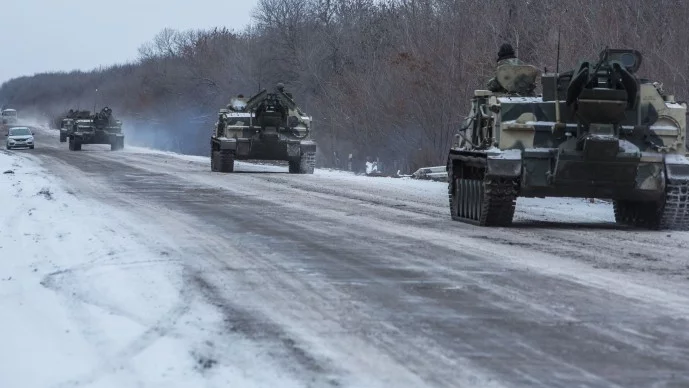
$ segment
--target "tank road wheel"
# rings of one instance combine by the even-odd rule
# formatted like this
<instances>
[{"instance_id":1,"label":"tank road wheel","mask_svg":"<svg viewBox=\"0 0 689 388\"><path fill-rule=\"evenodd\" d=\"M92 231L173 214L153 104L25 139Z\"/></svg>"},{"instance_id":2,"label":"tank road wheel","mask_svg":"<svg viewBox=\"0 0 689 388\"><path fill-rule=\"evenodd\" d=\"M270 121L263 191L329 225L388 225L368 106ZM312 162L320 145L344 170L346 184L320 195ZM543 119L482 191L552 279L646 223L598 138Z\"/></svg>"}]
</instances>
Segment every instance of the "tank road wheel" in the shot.
<instances>
[{"instance_id":1,"label":"tank road wheel","mask_svg":"<svg viewBox=\"0 0 689 388\"><path fill-rule=\"evenodd\" d=\"M478 178L484 174L480 170L480 175L472 173L472 178L464 178L451 174L449 196L452 220L483 226L510 226L514 216L517 193L517 182L510 178Z\"/></svg>"},{"instance_id":2,"label":"tank road wheel","mask_svg":"<svg viewBox=\"0 0 689 388\"><path fill-rule=\"evenodd\" d=\"M82 144L81 144L80 140L74 137L69 137L68 146L70 151L80 151L81 149Z\"/></svg>"},{"instance_id":3,"label":"tank road wheel","mask_svg":"<svg viewBox=\"0 0 689 388\"><path fill-rule=\"evenodd\" d=\"M664 229L689 231L689 182L684 181L668 180L665 197L664 201L654 202L639 202L618 200L614 200L613 204L615 219L618 224L655 230Z\"/></svg>"},{"instance_id":4,"label":"tank road wheel","mask_svg":"<svg viewBox=\"0 0 689 388\"><path fill-rule=\"evenodd\" d=\"M214 151L218 153L216 168L217 168L219 172L228 173L234 171L234 156L235 156L233 151L225 150L219 151Z\"/></svg>"}]
</instances>

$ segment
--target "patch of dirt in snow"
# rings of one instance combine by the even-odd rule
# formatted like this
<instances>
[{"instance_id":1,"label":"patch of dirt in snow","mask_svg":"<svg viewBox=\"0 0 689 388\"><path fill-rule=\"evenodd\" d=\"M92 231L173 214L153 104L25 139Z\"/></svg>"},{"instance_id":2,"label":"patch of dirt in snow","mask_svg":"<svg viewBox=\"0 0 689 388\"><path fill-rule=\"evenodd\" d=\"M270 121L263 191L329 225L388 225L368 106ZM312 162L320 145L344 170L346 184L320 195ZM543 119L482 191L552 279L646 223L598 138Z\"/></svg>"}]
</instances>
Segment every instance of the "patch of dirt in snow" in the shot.
<instances>
[{"instance_id":1,"label":"patch of dirt in snow","mask_svg":"<svg viewBox=\"0 0 689 388\"><path fill-rule=\"evenodd\" d=\"M333 365L329 365L311 355L280 327L272 323L264 317L263 319L254 312L246 311L224 299L220 290L201 276L197 275L193 277L193 282L207 300L213 305L217 306L222 312L227 330L232 333L240 334L269 348L277 360L283 360L284 367L301 375L308 372L307 381L318 382L317 386L330 387L337 387L342 386L334 376Z\"/></svg>"},{"instance_id":2,"label":"patch of dirt in snow","mask_svg":"<svg viewBox=\"0 0 689 388\"><path fill-rule=\"evenodd\" d=\"M53 194L49 188L42 188L38 193L38 195L42 195L44 197L49 200L53 200Z\"/></svg>"}]
</instances>

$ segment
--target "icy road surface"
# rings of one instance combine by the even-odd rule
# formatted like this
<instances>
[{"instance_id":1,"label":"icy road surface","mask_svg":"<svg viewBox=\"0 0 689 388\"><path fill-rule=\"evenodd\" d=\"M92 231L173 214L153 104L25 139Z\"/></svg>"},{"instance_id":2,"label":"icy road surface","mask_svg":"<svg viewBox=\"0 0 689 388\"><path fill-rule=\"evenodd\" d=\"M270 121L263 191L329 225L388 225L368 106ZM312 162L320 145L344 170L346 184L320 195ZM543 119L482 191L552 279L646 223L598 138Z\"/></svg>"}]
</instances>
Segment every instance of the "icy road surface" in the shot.
<instances>
[{"instance_id":1,"label":"icy road surface","mask_svg":"<svg viewBox=\"0 0 689 388\"><path fill-rule=\"evenodd\" d=\"M40 131L36 150L0 151L0 180L0 226L0 387L600 387L689 387L689 232L654 232L616 227L609 203L567 199L519 199L515 227L488 229L452 222L448 215L445 183L355 176L347 173L318 170L314 175L289 175L286 168L238 163L234 174L211 173L208 158L184 156L130 147L111 153L107 146L87 145L79 152L70 152L53 132Z\"/></svg>"}]
</instances>

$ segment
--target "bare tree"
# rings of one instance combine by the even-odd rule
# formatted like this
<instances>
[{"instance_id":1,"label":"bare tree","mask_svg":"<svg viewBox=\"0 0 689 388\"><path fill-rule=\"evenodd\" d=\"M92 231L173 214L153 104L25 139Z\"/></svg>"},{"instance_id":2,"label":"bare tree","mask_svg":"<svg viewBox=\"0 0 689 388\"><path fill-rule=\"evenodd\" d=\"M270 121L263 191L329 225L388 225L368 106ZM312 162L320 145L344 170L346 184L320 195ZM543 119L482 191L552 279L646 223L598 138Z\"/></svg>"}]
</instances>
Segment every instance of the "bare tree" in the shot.
<instances>
[{"instance_id":1,"label":"bare tree","mask_svg":"<svg viewBox=\"0 0 689 388\"><path fill-rule=\"evenodd\" d=\"M134 63L85 72L56 72L9 80L0 87L0 104L42 111L48 118L71 108L92 109L95 103L110 105L132 130L131 136L142 144L207 156L207 136L218 109L226 104L231 96L241 93L247 95L278 82L285 82L304 109L315 117L314 135L319 145L321 165L334 166L352 153L361 166L366 157L376 157L408 172L424 165L443 163L453 135L468 110L469 99L475 89L484 88L486 80L493 75L498 47L505 41L514 45L520 58L539 67L555 70L560 35L560 70L571 68L584 58L595 58L604 46L636 48L645 55L640 75L663 82L666 89L683 99L689 92L689 36L683 32L684 22L689 19L689 2L682 0L611 0L603 2L594 0L358 0L260 0L254 12L254 24L239 32L220 27L208 31L163 29L139 50L139 59Z\"/></svg>"}]
</instances>

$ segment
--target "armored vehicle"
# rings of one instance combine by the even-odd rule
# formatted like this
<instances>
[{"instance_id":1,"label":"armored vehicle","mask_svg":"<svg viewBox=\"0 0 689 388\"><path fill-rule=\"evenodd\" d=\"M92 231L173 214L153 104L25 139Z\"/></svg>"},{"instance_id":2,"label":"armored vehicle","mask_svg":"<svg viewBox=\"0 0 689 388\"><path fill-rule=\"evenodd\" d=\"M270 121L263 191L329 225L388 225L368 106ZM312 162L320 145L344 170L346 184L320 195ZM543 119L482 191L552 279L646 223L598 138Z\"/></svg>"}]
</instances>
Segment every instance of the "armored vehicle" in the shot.
<instances>
[{"instance_id":1,"label":"armored vehicle","mask_svg":"<svg viewBox=\"0 0 689 388\"><path fill-rule=\"evenodd\" d=\"M288 161L290 173L310 174L314 173L316 144L310 137L312 118L301 111L294 101L291 94L285 92L283 84L279 84L271 94L265 89L250 98L245 98L241 95L233 99L226 109L221 109L211 137L211 171L233 172L235 160L279 160Z\"/></svg>"},{"instance_id":2,"label":"armored vehicle","mask_svg":"<svg viewBox=\"0 0 689 388\"><path fill-rule=\"evenodd\" d=\"M14 109L4 109L0 114L2 118L2 123L5 124L16 124L18 121L18 114L16 110Z\"/></svg>"},{"instance_id":3,"label":"armored vehicle","mask_svg":"<svg viewBox=\"0 0 689 388\"><path fill-rule=\"evenodd\" d=\"M18 115L16 109L5 109L0 112L1 122L0 120L0 125L4 131L7 131L10 127L18 125Z\"/></svg>"},{"instance_id":4,"label":"armored vehicle","mask_svg":"<svg viewBox=\"0 0 689 388\"><path fill-rule=\"evenodd\" d=\"M105 107L98 113L92 114L88 111L81 111L77 113L75 118L70 118L63 120L64 132L65 137L68 139L69 150L76 151L81 150L82 144L110 144L112 150L121 150L124 146L124 135L122 132L122 122L113 118L111 108ZM61 128L61 140L63 135L63 131Z\"/></svg>"},{"instance_id":5,"label":"armored vehicle","mask_svg":"<svg viewBox=\"0 0 689 388\"><path fill-rule=\"evenodd\" d=\"M512 223L517 197L571 197L608 199L612 201L617 224L653 229L689 230L689 161L685 144L687 105L664 92L661 83L639 78L636 74L642 62L642 54L635 50L605 48L597 61L582 61L578 67L563 73L541 73L542 94L535 96L534 87L540 72L531 65L506 65L498 67L496 77L507 92L497 94L483 90L476 90L471 102L470 115L456 136L447 159L451 219L485 226L506 226Z\"/></svg>"},{"instance_id":6,"label":"armored vehicle","mask_svg":"<svg viewBox=\"0 0 689 388\"><path fill-rule=\"evenodd\" d=\"M74 127L74 123L76 119L89 119L91 116L90 111L86 110L79 111L70 109L69 111L55 119L55 123L60 132L59 138L60 142L66 142L69 135L72 131Z\"/></svg>"}]
</instances>

